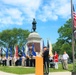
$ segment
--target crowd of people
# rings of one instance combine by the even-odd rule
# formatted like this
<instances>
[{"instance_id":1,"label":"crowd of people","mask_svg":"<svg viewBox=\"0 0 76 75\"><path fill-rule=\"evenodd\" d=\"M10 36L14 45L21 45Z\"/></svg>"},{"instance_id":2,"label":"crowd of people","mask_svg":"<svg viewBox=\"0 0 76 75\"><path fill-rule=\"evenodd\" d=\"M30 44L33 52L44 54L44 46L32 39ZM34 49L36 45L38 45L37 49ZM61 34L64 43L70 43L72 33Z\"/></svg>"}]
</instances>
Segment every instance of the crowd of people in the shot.
<instances>
[{"instance_id":1,"label":"crowd of people","mask_svg":"<svg viewBox=\"0 0 76 75\"><path fill-rule=\"evenodd\" d=\"M0 59L0 65L7 66L24 66L31 67L35 67L35 58L37 55L36 56L37 52L34 56L32 53L32 48L29 48L28 52L27 50L26 56L18 55L17 57L13 56L14 57L8 56L8 58L4 55L2 56L1 54ZM49 71L49 66L52 68L58 69L59 56L57 52L55 50L55 53L51 56L49 56L49 50L46 46L45 48L44 46L43 51L41 55L43 58L44 63L43 61L43 63L44 67L43 65L44 69L44 73L47 73L48 75ZM68 69L68 60L69 56L66 52L65 50L64 53L61 58L62 68L66 70ZM51 63L52 63L52 64L51 65Z\"/></svg>"},{"instance_id":2,"label":"crowd of people","mask_svg":"<svg viewBox=\"0 0 76 75\"><path fill-rule=\"evenodd\" d=\"M1 56L3 57L0 56L0 65L7 66L13 66L13 65L17 66L21 66L22 64L22 57L18 56L20 57L16 57L18 58L8 56L8 57L7 59L5 55Z\"/></svg>"},{"instance_id":3,"label":"crowd of people","mask_svg":"<svg viewBox=\"0 0 76 75\"><path fill-rule=\"evenodd\" d=\"M31 67L35 67L35 57L32 53L32 51L33 50L29 49L26 54L26 57L24 54L23 56L20 54L18 54L18 56L13 55L15 56L11 56L9 55L7 59L6 55L0 55L0 65L7 66L24 66Z\"/></svg>"}]
</instances>

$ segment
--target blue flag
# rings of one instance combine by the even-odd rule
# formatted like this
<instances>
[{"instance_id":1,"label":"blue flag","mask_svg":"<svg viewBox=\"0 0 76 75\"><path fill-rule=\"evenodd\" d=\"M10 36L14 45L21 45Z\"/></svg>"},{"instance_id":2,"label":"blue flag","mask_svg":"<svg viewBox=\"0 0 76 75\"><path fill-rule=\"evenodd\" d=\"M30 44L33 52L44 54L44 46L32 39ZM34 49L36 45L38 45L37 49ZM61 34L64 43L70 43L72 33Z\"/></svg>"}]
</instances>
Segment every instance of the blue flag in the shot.
<instances>
[{"instance_id":1,"label":"blue flag","mask_svg":"<svg viewBox=\"0 0 76 75\"><path fill-rule=\"evenodd\" d=\"M8 48L6 48L6 58L8 58Z\"/></svg>"},{"instance_id":2,"label":"blue flag","mask_svg":"<svg viewBox=\"0 0 76 75\"><path fill-rule=\"evenodd\" d=\"M22 50L22 56L26 57L24 56L26 56L25 53L25 49L23 45Z\"/></svg>"},{"instance_id":3,"label":"blue flag","mask_svg":"<svg viewBox=\"0 0 76 75\"><path fill-rule=\"evenodd\" d=\"M10 47L10 57L14 56L13 55L12 51L12 47Z\"/></svg>"},{"instance_id":4,"label":"blue flag","mask_svg":"<svg viewBox=\"0 0 76 75\"><path fill-rule=\"evenodd\" d=\"M34 51L35 47L34 49L34 44L32 44L32 53L35 57L36 56L36 52Z\"/></svg>"}]
</instances>

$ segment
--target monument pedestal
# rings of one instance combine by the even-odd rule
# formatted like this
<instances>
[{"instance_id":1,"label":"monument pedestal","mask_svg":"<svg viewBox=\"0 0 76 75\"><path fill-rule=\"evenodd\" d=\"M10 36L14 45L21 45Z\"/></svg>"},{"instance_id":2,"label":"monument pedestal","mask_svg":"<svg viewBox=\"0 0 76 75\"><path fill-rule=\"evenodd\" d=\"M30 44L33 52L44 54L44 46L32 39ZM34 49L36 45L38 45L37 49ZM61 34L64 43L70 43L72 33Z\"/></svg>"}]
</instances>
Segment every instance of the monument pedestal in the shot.
<instances>
[{"instance_id":1,"label":"monument pedestal","mask_svg":"<svg viewBox=\"0 0 76 75\"><path fill-rule=\"evenodd\" d=\"M35 50L35 52L40 52L41 48L41 38L37 32L34 32L30 33L27 39L27 45L28 47L32 47L32 44L34 44Z\"/></svg>"},{"instance_id":2,"label":"monument pedestal","mask_svg":"<svg viewBox=\"0 0 76 75\"><path fill-rule=\"evenodd\" d=\"M43 75L43 58L41 57L36 56L36 64L35 75Z\"/></svg>"}]
</instances>

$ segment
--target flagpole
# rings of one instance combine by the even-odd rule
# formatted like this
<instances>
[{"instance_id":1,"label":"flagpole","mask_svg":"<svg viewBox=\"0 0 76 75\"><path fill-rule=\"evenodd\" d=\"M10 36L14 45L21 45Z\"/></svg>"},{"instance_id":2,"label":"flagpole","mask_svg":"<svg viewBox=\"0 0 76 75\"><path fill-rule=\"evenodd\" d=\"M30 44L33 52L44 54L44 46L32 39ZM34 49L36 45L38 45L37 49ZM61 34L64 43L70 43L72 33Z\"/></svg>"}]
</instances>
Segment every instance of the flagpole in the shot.
<instances>
[{"instance_id":1,"label":"flagpole","mask_svg":"<svg viewBox=\"0 0 76 75\"><path fill-rule=\"evenodd\" d=\"M73 17L73 4L72 0L71 1L71 14L72 26L72 48L73 60L73 69L74 67L74 59L75 61L74 52L75 43L74 34L74 30Z\"/></svg>"}]
</instances>

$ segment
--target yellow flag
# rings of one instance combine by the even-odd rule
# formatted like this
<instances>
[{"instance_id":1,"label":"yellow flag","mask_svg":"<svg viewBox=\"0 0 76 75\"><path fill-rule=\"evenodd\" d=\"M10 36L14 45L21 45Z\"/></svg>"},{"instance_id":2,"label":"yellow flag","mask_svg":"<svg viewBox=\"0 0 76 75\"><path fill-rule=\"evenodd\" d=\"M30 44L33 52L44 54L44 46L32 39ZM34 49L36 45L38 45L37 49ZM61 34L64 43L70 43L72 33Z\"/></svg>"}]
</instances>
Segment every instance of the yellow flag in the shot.
<instances>
[{"instance_id":1,"label":"yellow flag","mask_svg":"<svg viewBox=\"0 0 76 75\"><path fill-rule=\"evenodd\" d=\"M52 58L53 55L52 50L52 45L50 44L49 50L49 54Z\"/></svg>"}]
</instances>

